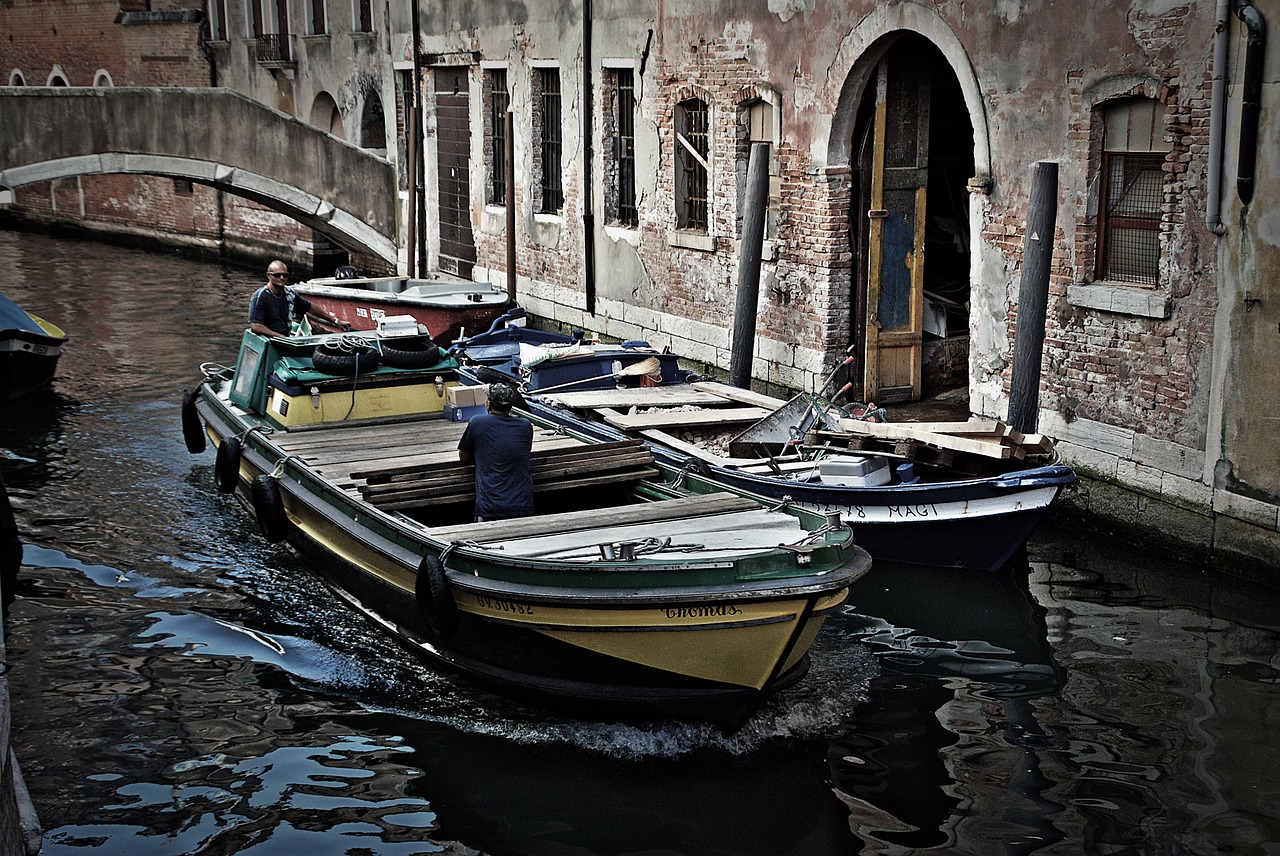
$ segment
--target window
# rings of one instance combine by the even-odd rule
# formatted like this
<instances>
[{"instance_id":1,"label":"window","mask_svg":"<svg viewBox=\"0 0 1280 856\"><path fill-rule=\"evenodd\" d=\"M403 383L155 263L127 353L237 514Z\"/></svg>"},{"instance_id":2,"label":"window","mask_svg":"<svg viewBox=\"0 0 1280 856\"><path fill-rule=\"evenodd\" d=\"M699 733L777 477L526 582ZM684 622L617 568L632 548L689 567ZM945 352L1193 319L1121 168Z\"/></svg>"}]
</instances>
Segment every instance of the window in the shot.
<instances>
[{"instance_id":1,"label":"window","mask_svg":"<svg viewBox=\"0 0 1280 856\"><path fill-rule=\"evenodd\" d=\"M19 70L15 69L10 72L9 83L10 86L25 86L25 78Z\"/></svg>"},{"instance_id":2,"label":"window","mask_svg":"<svg viewBox=\"0 0 1280 856\"><path fill-rule=\"evenodd\" d=\"M1164 199L1164 163L1171 146L1165 139L1165 111L1163 105L1150 99L1137 98L1110 105L1104 111L1104 139L1100 173L1101 178L1098 247L1098 279L1150 285L1155 285L1158 279L1160 226Z\"/></svg>"},{"instance_id":3,"label":"window","mask_svg":"<svg viewBox=\"0 0 1280 856\"><path fill-rule=\"evenodd\" d=\"M95 74L93 86L99 88L113 87L113 82L109 73L104 69L99 69Z\"/></svg>"},{"instance_id":4,"label":"window","mask_svg":"<svg viewBox=\"0 0 1280 856\"><path fill-rule=\"evenodd\" d=\"M183 179L173 179L174 193L177 196L193 196L194 185L191 180Z\"/></svg>"},{"instance_id":5,"label":"window","mask_svg":"<svg viewBox=\"0 0 1280 856\"><path fill-rule=\"evenodd\" d=\"M315 35L322 35L327 33L327 28L325 4L325 0L311 0L311 33Z\"/></svg>"},{"instance_id":6,"label":"window","mask_svg":"<svg viewBox=\"0 0 1280 856\"><path fill-rule=\"evenodd\" d=\"M249 36L257 38L262 37L266 32L264 22L265 17L263 11L262 0L249 0L249 14L247 22L250 28Z\"/></svg>"},{"instance_id":7,"label":"window","mask_svg":"<svg viewBox=\"0 0 1280 856\"><path fill-rule=\"evenodd\" d=\"M611 140L611 146L606 152L606 211L610 222L633 227L638 225L635 184L635 103L634 70L629 68L606 69L605 80L610 99L611 109L605 118L606 124L605 132Z\"/></svg>"},{"instance_id":8,"label":"window","mask_svg":"<svg viewBox=\"0 0 1280 856\"><path fill-rule=\"evenodd\" d=\"M709 111L706 103L699 99L689 99L676 106L676 208L677 228L704 232L708 231L708 206L707 195L709 172Z\"/></svg>"},{"instance_id":9,"label":"window","mask_svg":"<svg viewBox=\"0 0 1280 856\"><path fill-rule=\"evenodd\" d=\"M559 68L537 68L535 76L534 110L535 138L540 142L536 151L537 188L536 211L540 213L558 213L563 207L562 163L561 98Z\"/></svg>"},{"instance_id":10,"label":"window","mask_svg":"<svg viewBox=\"0 0 1280 856\"><path fill-rule=\"evenodd\" d=\"M372 4L371 0L357 0L357 28L359 32L369 33L373 31L372 10Z\"/></svg>"},{"instance_id":11,"label":"window","mask_svg":"<svg viewBox=\"0 0 1280 856\"><path fill-rule=\"evenodd\" d=\"M212 41L219 41L227 39L226 8L226 0L208 0L207 11L210 32L209 36Z\"/></svg>"},{"instance_id":12,"label":"window","mask_svg":"<svg viewBox=\"0 0 1280 856\"><path fill-rule=\"evenodd\" d=\"M777 214L781 206L780 178L775 153L779 143L780 129L777 101L761 98L744 103L739 107L738 150L736 167L737 187L737 229L740 234L745 216L751 151L756 144L763 143L769 146L770 156L768 160L769 182L768 209L766 213L766 237L776 237ZM776 99L777 95L770 89L769 94L770 99Z\"/></svg>"},{"instance_id":13,"label":"window","mask_svg":"<svg viewBox=\"0 0 1280 856\"><path fill-rule=\"evenodd\" d=\"M507 74L505 69L491 69L485 73L485 85L489 108L486 115L488 144L486 148L489 181L488 188L488 201L495 205L505 205L507 189L506 160L506 118L510 101L507 85Z\"/></svg>"}]
</instances>

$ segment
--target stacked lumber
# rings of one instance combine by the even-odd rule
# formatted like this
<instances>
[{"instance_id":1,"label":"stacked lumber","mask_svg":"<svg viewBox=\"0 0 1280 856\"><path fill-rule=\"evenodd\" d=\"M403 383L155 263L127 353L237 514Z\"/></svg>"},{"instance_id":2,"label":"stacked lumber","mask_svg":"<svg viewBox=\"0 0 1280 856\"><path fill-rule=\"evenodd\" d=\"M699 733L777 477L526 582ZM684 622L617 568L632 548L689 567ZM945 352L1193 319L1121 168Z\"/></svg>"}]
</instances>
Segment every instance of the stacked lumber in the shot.
<instances>
[{"instance_id":1,"label":"stacked lumber","mask_svg":"<svg viewBox=\"0 0 1280 856\"><path fill-rule=\"evenodd\" d=\"M839 430L812 431L805 440L808 445L836 446L866 454L883 454L940 467L970 471L985 468L973 459L1010 464L1052 454L1052 440L1040 434L1026 435L998 420L971 420L964 422L931 422L879 423L848 419L837 420Z\"/></svg>"},{"instance_id":2,"label":"stacked lumber","mask_svg":"<svg viewBox=\"0 0 1280 856\"><path fill-rule=\"evenodd\" d=\"M610 443L535 450L530 458L535 493L629 482L658 475L650 449L638 439ZM357 481L355 488L364 500L384 510L404 510L429 506L474 501L475 465L462 463L455 458L451 461L409 462L354 472L350 476Z\"/></svg>"}]
</instances>

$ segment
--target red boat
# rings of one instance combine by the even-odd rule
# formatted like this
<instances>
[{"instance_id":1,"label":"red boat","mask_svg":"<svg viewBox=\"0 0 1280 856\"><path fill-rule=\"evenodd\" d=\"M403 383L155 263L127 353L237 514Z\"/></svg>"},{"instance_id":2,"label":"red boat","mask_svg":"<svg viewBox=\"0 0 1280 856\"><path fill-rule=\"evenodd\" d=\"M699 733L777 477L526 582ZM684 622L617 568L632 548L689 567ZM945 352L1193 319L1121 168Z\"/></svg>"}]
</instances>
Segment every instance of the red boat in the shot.
<instances>
[{"instance_id":1,"label":"red boat","mask_svg":"<svg viewBox=\"0 0 1280 856\"><path fill-rule=\"evenodd\" d=\"M377 330L379 319L409 315L419 324L423 325L436 342L446 345L465 335L487 330L492 322L512 305L505 287L456 279L422 279L406 277L339 277L317 278L291 286L312 303L320 316L331 313L354 330Z\"/></svg>"}]
</instances>

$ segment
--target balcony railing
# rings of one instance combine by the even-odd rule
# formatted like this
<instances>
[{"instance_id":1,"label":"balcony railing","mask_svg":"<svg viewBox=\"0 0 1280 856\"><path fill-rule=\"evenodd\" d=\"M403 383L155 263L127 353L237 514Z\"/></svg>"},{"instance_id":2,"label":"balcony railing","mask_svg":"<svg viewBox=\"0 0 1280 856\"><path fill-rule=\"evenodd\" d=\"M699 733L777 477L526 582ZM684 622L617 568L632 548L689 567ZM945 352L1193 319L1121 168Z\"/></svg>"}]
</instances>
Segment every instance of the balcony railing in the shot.
<instances>
[{"instance_id":1,"label":"balcony railing","mask_svg":"<svg viewBox=\"0 0 1280 856\"><path fill-rule=\"evenodd\" d=\"M295 63L292 53L291 36L287 34L264 34L257 37L257 48L256 59L258 63L267 67L278 68L294 67Z\"/></svg>"}]
</instances>

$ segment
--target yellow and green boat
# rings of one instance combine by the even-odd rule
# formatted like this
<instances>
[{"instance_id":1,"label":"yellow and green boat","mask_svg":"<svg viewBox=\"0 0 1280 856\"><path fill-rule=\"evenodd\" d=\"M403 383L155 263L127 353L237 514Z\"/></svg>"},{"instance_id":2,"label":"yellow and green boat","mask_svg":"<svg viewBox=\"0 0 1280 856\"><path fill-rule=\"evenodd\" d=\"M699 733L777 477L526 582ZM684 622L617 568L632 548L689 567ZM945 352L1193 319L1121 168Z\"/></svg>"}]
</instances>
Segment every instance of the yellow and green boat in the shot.
<instances>
[{"instance_id":1,"label":"yellow and green boat","mask_svg":"<svg viewBox=\"0 0 1280 856\"><path fill-rule=\"evenodd\" d=\"M535 516L473 523L474 471L457 459L457 444L473 406L453 406L456 364L426 343L347 335L271 340L246 332L235 368L206 367L206 377L183 400L184 437L191 452L203 451L207 437L218 447L214 473L219 489L235 492L252 509L266 538L289 543L345 600L431 660L512 695L583 716L694 718L737 726L771 693L804 677L811 643L826 616L842 604L871 561L838 518L722 489L698 477L659 465L640 441L602 442L527 415L534 424Z\"/></svg>"}]
</instances>

